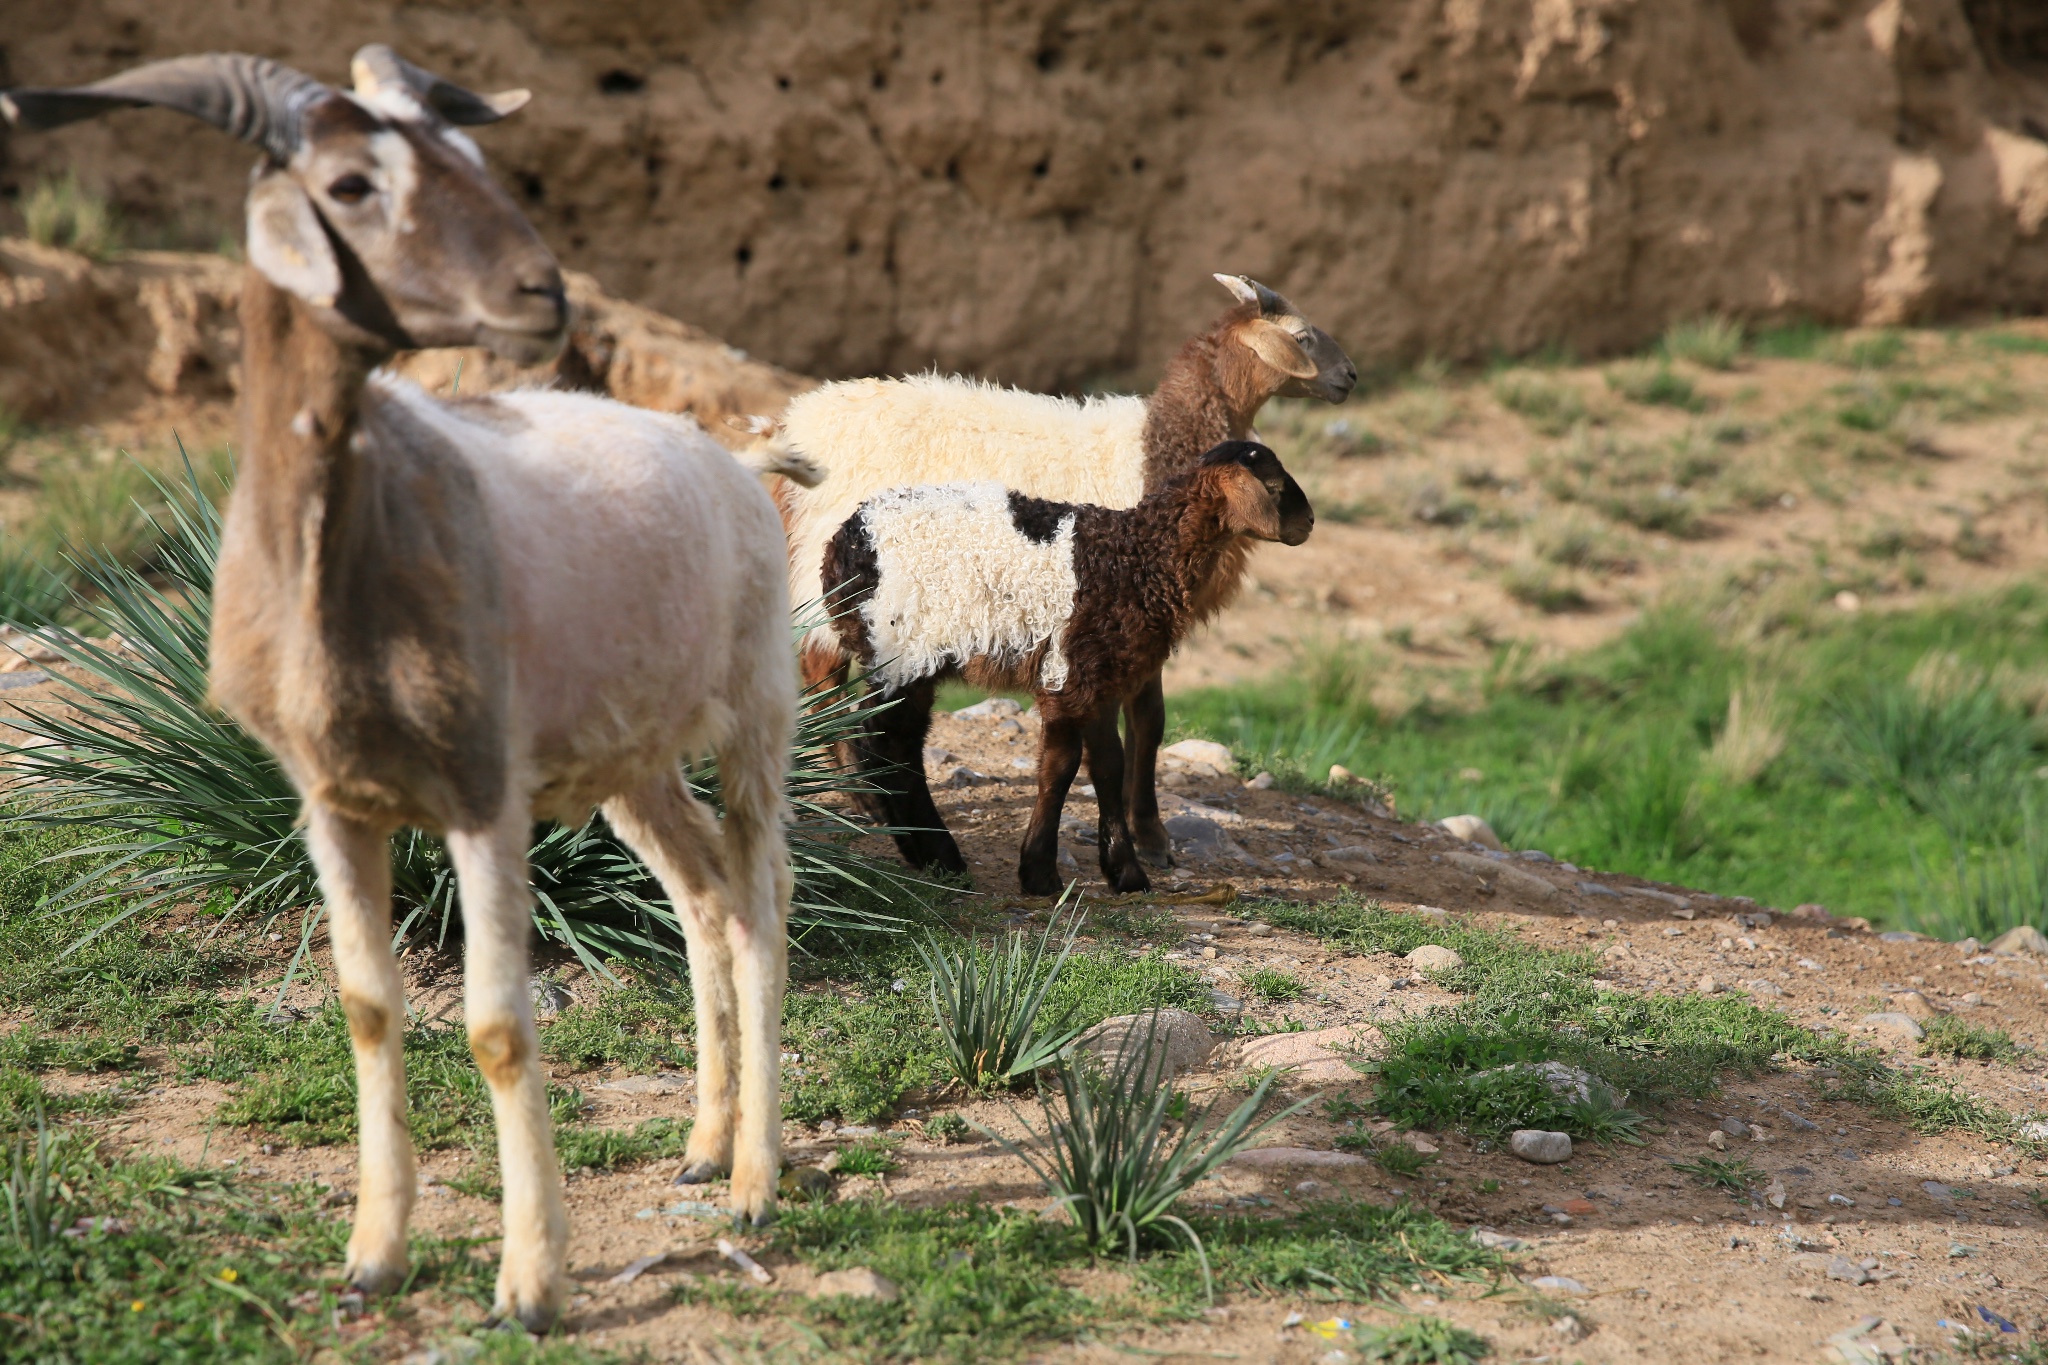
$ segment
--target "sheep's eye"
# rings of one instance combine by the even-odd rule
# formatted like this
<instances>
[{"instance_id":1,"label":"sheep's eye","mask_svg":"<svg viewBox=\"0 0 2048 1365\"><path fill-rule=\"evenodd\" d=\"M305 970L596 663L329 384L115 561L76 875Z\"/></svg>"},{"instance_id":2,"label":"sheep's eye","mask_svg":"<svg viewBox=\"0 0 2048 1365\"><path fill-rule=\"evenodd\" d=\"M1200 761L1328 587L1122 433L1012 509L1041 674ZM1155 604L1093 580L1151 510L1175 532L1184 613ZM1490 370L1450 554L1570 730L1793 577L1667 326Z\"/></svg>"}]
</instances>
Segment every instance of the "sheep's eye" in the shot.
<instances>
[{"instance_id":1,"label":"sheep's eye","mask_svg":"<svg viewBox=\"0 0 2048 1365\"><path fill-rule=\"evenodd\" d=\"M340 177L330 184L327 191L329 197L343 204L359 203L374 191L370 181L361 174L351 173Z\"/></svg>"}]
</instances>

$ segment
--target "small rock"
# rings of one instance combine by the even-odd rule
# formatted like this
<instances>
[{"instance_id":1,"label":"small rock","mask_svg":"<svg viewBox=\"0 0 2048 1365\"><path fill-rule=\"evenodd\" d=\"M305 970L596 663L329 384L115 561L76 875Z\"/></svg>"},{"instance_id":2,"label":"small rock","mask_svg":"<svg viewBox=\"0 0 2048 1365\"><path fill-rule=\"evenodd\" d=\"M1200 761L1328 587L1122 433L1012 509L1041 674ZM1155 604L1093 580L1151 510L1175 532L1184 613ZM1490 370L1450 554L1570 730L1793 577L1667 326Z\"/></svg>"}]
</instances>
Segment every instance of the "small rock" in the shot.
<instances>
[{"instance_id":1,"label":"small rock","mask_svg":"<svg viewBox=\"0 0 2048 1365\"><path fill-rule=\"evenodd\" d=\"M1256 922L1247 926L1246 933L1252 937L1271 937L1274 932L1273 926L1262 922Z\"/></svg>"},{"instance_id":2,"label":"small rock","mask_svg":"<svg viewBox=\"0 0 2048 1365\"><path fill-rule=\"evenodd\" d=\"M1188 739L1166 747L1159 751L1160 760L1168 766L1177 766L1203 776L1227 776L1236 772L1236 761L1230 749L1224 745L1210 740Z\"/></svg>"},{"instance_id":3,"label":"small rock","mask_svg":"<svg viewBox=\"0 0 2048 1365\"><path fill-rule=\"evenodd\" d=\"M957 789L991 784L998 780L962 764L956 764L945 770L928 784L931 789Z\"/></svg>"},{"instance_id":4,"label":"small rock","mask_svg":"<svg viewBox=\"0 0 2048 1365\"><path fill-rule=\"evenodd\" d=\"M1599 883L1582 880L1576 883L1576 890L1583 895L1601 897L1620 898L1620 893Z\"/></svg>"},{"instance_id":5,"label":"small rock","mask_svg":"<svg viewBox=\"0 0 2048 1365\"><path fill-rule=\"evenodd\" d=\"M1163 823L1171 839L1187 846L1189 851L1200 854L1214 854L1228 841L1219 824L1205 817L1183 813L1169 817Z\"/></svg>"},{"instance_id":6,"label":"small rock","mask_svg":"<svg viewBox=\"0 0 2048 1365\"><path fill-rule=\"evenodd\" d=\"M1907 990L1893 993L1886 998L1892 1012L1903 1014L1915 1019L1931 1018L1938 1012L1931 1002L1919 991Z\"/></svg>"},{"instance_id":7,"label":"small rock","mask_svg":"<svg viewBox=\"0 0 2048 1365\"><path fill-rule=\"evenodd\" d=\"M1510 1150L1515 1156L1534 1164L1557 1164L1571 1159L1573 1148L1572 1140L1567 1133L1525 1129L1513 1133L1510 1140Z\"/></svg>"},{"instance_id":8,"label":"small rock","mask_svg":"<svg viewBox=\"0 0 2048 1365\"><path fill-rule=\"evenodd\" d=\"M1222 991L1212 989L1209 993L1208 999L1210 1007L1219 1014L1227 1016L1240 1014L1243 1010L1242 1001Z\"/></svg>"},{"instance_id":9,"label":"small rock","mask_svg":"<svg viewBox=\"0 0 2048 1365\"><path fill-rule=\"evenodd\" d=\"M1474 814L1448 816L1435 823L1454 837L1466 842L1479 844L1489 849L1499 850L1503 847L1496 833L1484 818Z\"/></svg>"},{"instance_id":10,"label":"small rock","mask_svg":"<svg viewBox=\"0 0 2048 1365\"><path fill-rule=\"evenodd\" d=\"M1318 1193L1322 1187L1320 1182L1312 1179L1308 1179L1299 1182L1292 1187L1292 1191L1296 1196L1306 1198L1312 1197Z\"/></svg>"},{"instance_id":11,"label":"small rock","mask_svg":"<svg viewBox=\"0 0 2048 1365\"><path fill-rule=\"evenodd\" d=\"M595 1088L603 1091L628 1094L652 1094L657 1095L681 1093L691 1088L692 1078L686 1073L658 1072L652 1075L636 1075L598 1084Z\"/></svg>"},{"instance_id":12,"label":"small rock","mask_svg":"<svg viewBox=\"0 0 2048 1365\"><path fill-rule=\"evenodd\" d=\"M1439 945L1425 944L1410 951L1405 959L1420 971L1447 971L1461 967L1465 964L1461 956L1453 950Z\"/></svg>"},{"instance_id":13,"label":"small rock","mask_svg":"<svg viewBox=\"0 0 2048 1365\"><path fill-rule=\"evenodd\" d=\"M1706 1140L1709 1146L1718 1151L1725 1151L1727 1147L1727 1134L1718 1128L1709 1132Z\"/></svg>"},{"instance_id":14,"label":"small rock","mask_svg":"<svg viewBox=\"0 0 2048 1365\"><path fill-rule=\"evenodd\" d=\"M1967 958L1980 955L1983 951L1982 946L1977 938L1970 936L1958 942L1955 946L1960 956Z\"/></svg>"},{"instance_id":15,"label":"small rock","mask_svg":"<svg viewBox=\"0 0 2048 1365\"><path fill-rule=\"evenodd\" d=\"M1985 950L1994 955L2021 955L2026 954L2048 956L2048 936L2032 925L2021 925L2009 930L1992 940Z\"/></svg>"},{"instance_id":16,"label":"small rock","mask_svg":"<svg viewBox=\"0 0 2048 1365\"><path fill-rule=\"evenodd\" d=\"M1575 1342L1582 1340L1588 1335L1588 1330L1582 1320L1574 1314L1565 1314L1551 1321L1550 1326L1551 1331L1565 1340Z\"/></svg>"},{"instance_id":17,"label":"small rock","mask_svg":"<svg viewBox=\"0 0 2048 1365\"><path fill-rule=\"evenodd\" d=\"M1080 865L1072 850L1064 844L1060 844L1056 864L1062 874L1070 880L1080 875Z\"/></svg>"},{"instance_id":18,"label":"small rock","mask_svg":"<svg viewBox=\"0 0 2048 1365\"><path fill-rule=\"evenodd\" d=\"M1855 1201L1847 1196L1837 1193L1831 1193L1827 1199L1828 1204L1840 1207L1855 1207Z\"/></svg>"},{"instance_id":19,"label":"small rock","mask_svg":"<svg viewBox=\"0 0 2048 1365\"><path fill-rule=\"evenodd\" d=\"M1773 998L1782 998L1785 993L1782 987L1776 983L1763 979L1758 979L1747 982L1744 988L1749 995Z\"/></svg>"},{"instance_id":20,"label":"small rock","mask_svg":"<svg viewBox=\"0 0 2048 1365\"><path fill-rule=\"evenodd\" d=\"M1122 1072L1136 1089L1149 1090L1201 1065L1213 1050L1214 1039L1200 1017L1182 1009L1162 1009L1150 1012L1113 1017L1083 1033L1074 1046L1099 1057L1111 1073ZM1145 1046L1149 1037L1152 1058L1140 1064L1134 1051Z\"/></svg>"},{"instance_id":21,"label":"small rock","mask_svg":"<svg viewBox=\"0 0 2048 1365\"><path fill-rule=\"evenodd\" d=\"M1262 771L1244 783L1244 787L1249 790L1261 791L1271 789L1275 783L1275 779L1272 773L1268 771Z\"/></svg>"},{"instance_id":22,"label":"small rock","mask_svg":"<svg viewBox=\"0 0 2048 1365\"><path fill-rule=\"evenodd\" d=\"M1875 1277L1858 1263L1840 1255L1830 1258L1826 1272L1828 1278L1856 1285L1871 1283Z\"/></svg>"},{"instance_id":23,"label":"small rock","mask_svg":"<svg viewBox=\"0 0 2048 1365\"><path fill-rule=\"evenodd\" d=\"M1554 900L1562 894L1558 888L1546 879L1506 862L1488 856L1454 851L1442 855L1445 862L1505 891L1527 900L1540 902Z\"/></svg>"},{"instance_id":24,"label":"small rock","mask_svg":"<svg viewBox=\"0 0 2048 1365\"><path fill-rule=\"evenodd\" d=\"M956 718L973 719L993 719L1012 718L1021 714L1023 708L1014 700L1003 697L991 697L952 713Z\"/></svg>"},{"instance_id":25,"label":"small rock","mask_svg":"<svg viewBox=\"0 0 2048 1365\"><path fill-rule=\"evenodd\" d=\"M817 1166L804 1165L792 1167L783 1173L778 1182L778 1192L785 1198L795 1198L801 1196L815 1196L828 1194L834 1189L834 1179L830 1173Z\"/></svg>"},{"instance_id":26,"label":"small rock","mask_svg":"<svg viewBox=\"0 0 2048 1365\"><path fill-rule=\"evenodd\" d=\"M827 1273L818 1277L810 1291L810 1297L821 1298L837 1296L895 1302L900 1296L900 1291L894 1283L870 1268L855 1267Z\"/></svg>"},{"instance_id":27,"label":"small rock","mask_svg":"<svg viewBox=\"0 0 2048 1365\"><path fill-rule=\"evenodd\" d=\"M1533 1072L1539 1075L1558 1098L1575 1103L1588 1103L1598 1096L1616 1104L1622 1098L1603 1082L1584 1070L1554 1060L1538 1063L1520 1063L1475 1073L1469 1080L1476 1081L1522 1072Z\"/></svg>"},{"instance_id":28,"label":"small rock","mask_svg":"<svg viewBox=\"0 0 2048 1365\"><path fill-rule=\"evenodd\" d=\"M1378 864L1379 859L1372 849L1363 845L1346 845L1333 848L1319 856L1324 863L1355 870Z\"/></svg>"},{"instance_id":29,"label":"small rock","mask_svg":"<svg viewBox=\"0 0 2048 1365\"><path fill-rule=\"evenodd\" d=\"M1327 781L1331 787L1339 787L1357 784L1361 781L1352 771L1342 765L1334 764L1329 769Z\"/></svg>"},{"instance_id":30,"label":"small rock","mask_svg":"<svg viewBox=\"0 0 2048 1365\"><path fill-rule=\"evenodd\" d=\"M567 989L558 983L536 977L531 980L531 991L535 1018L539 1021L551 1020L575 1003L575 998Z\"/></svg>"},{"instance_id":31,"label":"small rock","mask_svg":"<svg viewBox=\"0 0 2048 1365\"><path fill-rule=\"evenodd\" d=\"M1806 903L1796 906L1791 913L1795 918L1808 919L1823 922L1829 922L1832 918L1830 913L1824 906L1814 903Z\"/></svg>"},{"instance_id":32,"label":"small rock","mask_svg":"<svg viewBox=\"0 0 2048 1365\"><path fill-rule=\"evenodd\" d=\"M1719 1123L1719 1130L1731 1138L1740 1139L1747 1138L1752 1135L1750 1125L1736 1117L1728 1116L1722 1118Z\"/></svg>"},{"instance_id":33,"label":"small rock","mask_svg":"<svg viewBox=\"0 0 2048 1365\"><path fill-rule=\"evenodd\" d=\"M1776 1111L1781 1119L1794 1129L1806 1132L1817 1132L1820 1126L1794 1110L1787 1108L1781 1108Z\"/></svg>"},{"instance_id":34,"label":"small rock","mask_svg":"<svg viewBox=\"0 0 2048 1365\"><path fill-rule=\"evenodd\" d=\"M1562 1293L1576 1295L1587 1295L1592 1292L1587 1286L1573 1278L1553 1275L1545 1275L1533 1279L1528 1282L1532 1287L1551 1293Z\"/></svg>"},{"instance_id":35,"label":"small rock","mask_svg":"<svg viewBox=\"0 0 2048 1365\"><path fill-rule=\"evenodd\" d=\"M1922 941L1925 936L1916 932L1908 931L1888 931L1879 935L1880 941L1888 943L1906 943Z\"/></svg>"},{"instance_id":36,"label":"small rock","mask_svg":"<svg viewBox=\"0 0 2048 1365\"><path fill-rule=\"evenodd\" d=\"M1921 1041L1925 1037L1923 1028L1909 1014L1893 1012L1882 1012L1864 1016L1861 1022L1867 1027L1915 1042Z\"/></svg>"},{"instance_id":37,"label":"small rock","mask_svg":"<svg viewBox=\"0 0 2048 1365\"><path fill-rule=\"evenodd\" d=\"M2019 1128L2019 1136L2028 1141L2040 1143L2048 1143L2048 1120L2032 1120L2021 1124Z\"/></svg>"},{"instance_id":38,"label":"small rock","mask_svg":"<svg viewBox=\"0 0 2048 1365\"><path fill-rule=\"evenodd\" d=\"M956 755L941 747L925 746L922 751L924 765L928 768L941 768L956 761Z\"/></svg>"},{"instance_id":39,"label":"small rock","mask_svg":"<svg viewBox=\"0 0 2048 1365\"><path fill-rule=\"evenodd\" d=\"M1704 995L1712 995L1720 993L1725 987L1712 974L1700 976L1697 986L1698 992Z\"/></svg>"},{"instance_id":40,"label":"small rock","mask_svg":"<svg viewBox=\"0 0 2048 1365\"><path fill-rule=\"evenodd\" d=\"M1942 1182L1929 1180L1922 1182L1921 1187L1926 1194L1935 1199L1946 1199L1950 1197L1951 1192L1949 1187Z\"/></svg>"},{"instance_id":41,"label":"small rock","mask_svg":"<svg viewBox=\"0 0 2048 1365\"><path fill-rule=\"evenodd\" d=\"M1484 1247L1503 1252L1515 1252L1525 1249L1528 1244L1521 1239L1484 1228L1473 1228L1469 1235L1474 1242Z\"/></svg>"},{"instance_id":42,"label":"small rock","mask_svg":"<svg viewBox=\"0 0 2048 1365\"><path fill-rule=\"evenodd\" d=\"M1983 1005L1984 997L1981 992L1968 992L1960 997L1960 1002L1964 1005L1973 1007Z\"/></svg>"}]
</instances>

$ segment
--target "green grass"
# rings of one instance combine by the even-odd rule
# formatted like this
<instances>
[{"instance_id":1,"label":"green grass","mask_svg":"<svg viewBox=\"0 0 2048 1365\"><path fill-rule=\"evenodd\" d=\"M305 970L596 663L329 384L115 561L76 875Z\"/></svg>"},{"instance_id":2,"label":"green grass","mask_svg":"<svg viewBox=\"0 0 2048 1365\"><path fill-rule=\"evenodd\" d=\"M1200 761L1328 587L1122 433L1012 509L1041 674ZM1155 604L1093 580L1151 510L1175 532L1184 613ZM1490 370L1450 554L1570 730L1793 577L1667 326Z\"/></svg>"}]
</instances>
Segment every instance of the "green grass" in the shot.
<instances>
[{"instance_id":1,"label":"green grass","mask_svg":"<svg viewBox=\"0 0 2048 1365\"><path fill-rule=\"evenodd\" d=\"M1491 386L1494 397L1504 407L1522 417L1540 434L1559 437L1588 419L1588 408L1580 389L1569 381L1555 376L1524 370L1513 370L1496 377Z\"/></svg>"},{"instance_id":2,"label":"green grass","mask_svg":"<svg viewBox=\"0 0 2048 1365\"><path fill-rule=\"evenodd\" d=\"M1441 1319L1416 1317L1388 1327L1367 1326L1359 1329L1353 1340L1361 1360L1379 1365L1472 1365L1494 1354L1487 1339Z\"/></svg>"},{"instance_id":3,"label":"green grass","mask_svg":"<svg viewBox=\"0 0 2048 1365\"><path fill-rule=\"evenodd\" d=\"M1734 367L1744 348L1745 332L1741 322L1725 317L1709 317L1675 324L1666 331L1660 343L1661 351L1671 359L1684 360L1710 369L1724 371Z\"/></svg>"},{"instance_id":4,"label":"green grass","mask_svg":"<svg viewBox=\"0 0 2048 1365\"><path fill-rule=\"evenodd\" d=\"M863 1138L839 1150L834 1170L842 1174L861 1176L882 1176L894 1171L900 1164L895 1154L896 1143L880 1138Z\"/></svg>"},{"instance_id":5,"label":"green grass","mask_svg":"<svg viewBox=\"0 0 2048 1365\"><path fill-rule=\"evenodd\" d=\"M1703 1157L1692 1162L1671 1162L1674 1171L1688 1176L1701 1185L1722 1190L1740 1200L1746 1196L1749 1189L1765 1183L1764 1176L1747 1158L1725 1158Z\"/></svg>"},{"instance_id":6,"label":"green grass","mask_svg":"<svg viewBox=\"0 0 2048 1365\"><path fill-rule=\"evenodd\" d=\"M1243 975L1240 980L1247 993L1269 1003L1279 1004L1301 999L1307 992L1306 984L1291 974L1272 968L1260 968Z\"/></svg>"},{"instance_id":7,"label":"green grass","mask_svg":"<svg viewBox=\"0 0 2048 1365\"><path fill-rule=\"evenodd\" d=\"M1927 1021L1921 1049L1924 1054L1987 1062L2007 1062L2017 1058L2019 1048L2009 1034L1995 1027L1973 1024L1955 1015L1941 1015Z\"/></svg>"},{"instance_id":8,"label":"green grass","mask_svg":"<svg viewBox=\"0 0 2048 1365\"><path fill-rule=\"evenodd\" d=\"M1606 373L1606 382L1611 389L1630 401L1641 405L1674 407L1687 411L1699 411L1706 405L1690 379L1672 368L1667 361L1630 361L1613 366Z\"/></svg>"},{"instance_id":9,"label":"green grass","mask_svg":"<svg viewBox=\"0 0 2048 1365\"><path fill-rule=\"evenodd\" d=\"M592 980L583 989L596 997L588 1003L575 1003L560 1011L541 1033L541 1055L573 1070L584 1071L606 1066L619 1066L636 1075L693 1067L694 1054L687 1042L695 1024L687 985L656 979L635 981L605 990Z\"/></svg>"},{"instance_id":10,"label":"green grass","mask_svg":"<svg viewBox=\"0 0 2048 1365\"><path fill-rule=\"evenodd\" d=\"M39 181L20 204L24 228L29 238L39 244L69 249L94 258L107 257L120 247L122 234L119 218L104 196L85 189L74 173L66 172L62 177Z\"/></svg>"},{"instance_id":11,"label":"green grass","mask_svg":"<svg viewBox=\"0 0 2048 1365\"><path fill-rule=\"evenodd\" d=\"M2048 915L2048 827L2029 813L2048 753L2026 689L2000 679L2028 679L2048 670L2048 591L2028 583L1996 594L1894 613L1817 614L1783 622L1759 641L1702 610L1654 610L1609 645L1538 669L1516 666L1510 656L1471 679L1464 702L1427 701L1387 715L1371 700L1381 664L1371 655L1332 653L1255 686L1190 691L1174 698L1176 730L1225 741L1248 763L1313 779L1334 763L1391 781L1403 816L1427 820L1468 811L1484 816L1515 845L1571 861L1786 906L1810 901L1879 923L1982 938ZM1765 766L1729 765L1733 745L1721 744L1736 689L1754 700L1768 692L1773 756ZM1929 657L1954 654L1966 666L1958 684L1914 675ZM1476 785L1457 778L1470 768L1485 775Z\"/></svg>"}]
</instances>

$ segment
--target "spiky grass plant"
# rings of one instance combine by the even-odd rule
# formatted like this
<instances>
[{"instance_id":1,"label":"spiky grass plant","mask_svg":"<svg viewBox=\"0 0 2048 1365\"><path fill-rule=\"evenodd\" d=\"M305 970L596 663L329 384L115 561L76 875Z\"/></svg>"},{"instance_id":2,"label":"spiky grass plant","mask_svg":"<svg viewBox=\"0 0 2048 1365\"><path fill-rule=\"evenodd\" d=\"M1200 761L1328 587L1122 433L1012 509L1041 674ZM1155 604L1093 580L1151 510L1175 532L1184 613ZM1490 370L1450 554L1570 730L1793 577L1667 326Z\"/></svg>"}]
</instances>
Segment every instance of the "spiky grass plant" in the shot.
<instances>
[{"instance_id":1,"label":"spiky grass plant","mask_svg":"<svg viewBox=\"0 0 2048 1365\"><path fill-rule=\"evenodd\" d=\"M1186 1098L1160 1077L1156 1011L1141 1037L1133 1030L1115 1059L1106 1063L1088 1052L1069 1052L1056 1067L1057 1105L1041 1089L1039 1100L1046 1127L1043 1137L1026 1119L1029 1147L983 1127L982 1131L1027 1165L1071 1215L1089 1246L1101 1254L1123 1250L1134 1263L1142 1240L1178 1237L1194 1250L1202 1267L1205 1290L1213 1301L1213 1282L1206 1251L1194 1228L1172 1210L1181 1196L1273 1125L1307 1107L1305 1099L1262 1120L1258 1118L1278 1077L1270 1073L1230 1112L1219 1117L1221 1101L1192 1113Z\"/></svg>"},{"instance_id":2,"label":"spiky grass plant","mask_svg":"<svg viewBox=\"0 0 2048 1365\"><path fill-rule=\"evenodd\" d=\"M181 483L149 476L157 509L145 512L157 545L152 577L99 550L73 553L80 588L71 607L113 638L47 628L39 635L86 677L64 679L70 711L53 708L14 722L31 740L1 750L19 775L30 818L49 824L88 826L107 833L61 855L82 860L87 870L52 897L52 907L117 906L88 937L170 903L195 903L271 917L318 902L317 876L295 822L300 802L269 753L206 700L212 580L222 524L188 459ZM890 908L926 902L937 889L848 846L865 829L831 800L856 784L831 764L832 749L865 721L858 695L844 688L813 694L801 719L787 791L793 810L789 844L797 888L791 917L794 930L899 930L905 921ZM608 957L681 969L684 945L672 910L636 857L595 817L582 827L541 826L530 854L536 928L604 975ZM392 842L398 936L448 937L457 907L453 874L440 841L407 829ZM719 787L715 765L705 764L690 774L697 793L716 805ZM301 920L300 958L313 941L316 911Z\"/></svg>"},{"instance_id":3,"label":"spiky grass plant","mask_svg":"<svg viewBox=\"0 0 2048 1365\"><path fill-rule=\"evenodd\" d=\"M17 1137L11 1153L11 1169L0 1191L5 1196L9 1234L20 1252L37 1259L58 1240L56 1228L62 1222L63 1202L61 1187L55 1173L53 1144L41 1103L36 1104L36 1130L32 1157L23 1138Z\"/></svg>"},{"instance_id":4,"label":"spiky grass plant","mask_svg":"<svg viewBox=\"0 0 2048 1365\"><path fill-rule=\"evenodd\" d=\"M1493 1354L1492 1346L1484 1337L1439 1318L1415 1317L1390 1326L1366 1326L1359 1329L1353 1341L1361 1359L1374 1365L1475 1365Z\"/></svg>"},{"instance_id":5,"label":"spiky grass plant","mask_svg":"<svg viewBox=\"0 0 2048 1365\"><path fill-rule=\"evenodd\" d=\"M1079 915L1069 918L1055 953L1048 957L1060 928L1060 911L1073 889L1071 885L1035 942L1019 931L996 938L984 952L979 939L970 935L964 943L927 935L914 943L930 975L931 1001L949 1065L962 1084L977 1093L1011 1084L1052 1063L1083 1029L1071 1007L1046 1018L1047 1001L1061 970L1071 956L1079 931Z\"/></svg>"}]
</instances>

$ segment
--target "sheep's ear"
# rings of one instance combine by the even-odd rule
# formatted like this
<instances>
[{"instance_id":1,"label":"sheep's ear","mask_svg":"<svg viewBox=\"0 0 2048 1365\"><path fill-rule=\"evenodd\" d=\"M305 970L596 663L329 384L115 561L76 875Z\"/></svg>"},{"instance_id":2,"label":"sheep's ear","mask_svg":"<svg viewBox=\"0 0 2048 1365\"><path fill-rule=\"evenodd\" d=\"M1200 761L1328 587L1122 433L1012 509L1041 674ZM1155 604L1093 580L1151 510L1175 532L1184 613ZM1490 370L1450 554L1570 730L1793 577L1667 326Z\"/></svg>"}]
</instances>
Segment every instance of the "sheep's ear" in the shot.
<instances>
[{"instance_id":1,"label":"sheep's ear","mask_svg":"<svg viewBox=\"0 0 2048 1365\"><path fill-rule=\"evenodd\" d=\"M1297 379L1313 378L1319 371L1316 363L1293 335L1277 323L1260 317L1245 324L1238 331L1247 346L1266 364L1283 375Z\"/></svg>"},{"instance_id":2,"label":"sheep's ear","mask_svg":"<svg viewBox=\"0 0 2048 1365\"><path fill-rule=\"evenodd\" d=\"M774 418L758 414L728 414L724 420L726 425L732 429L759 437L769 437L776 433L779 424Z\"/></svg>"},{"instance_id":3,"label":"sheep's ear","mask_svg":"<svg viewBox=\"0 0 2048 1365\"><path fill-rule=\"evenodd\" d=\"M318 307L333 307L342 287L340 267L313 204L302 188L282 171L271 171L260 176L251 187L247 203L247 248L249 261L278 287Z\"/></svg>"},{"instance_id":4,"label":"sheep's ear","mask_svg":"<svg viewBox=\"0 0 2048 1365\"><path fill-rule=\"evenodd\" d=\"M1223 464L1216 467L1225 501L1227 526L1238 532L1262 540L1279 540L1281 531L1279 508L1264 482L1249 469L1240 464Z\"/></svg>"}]
</instances>

